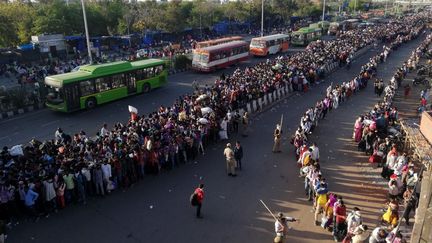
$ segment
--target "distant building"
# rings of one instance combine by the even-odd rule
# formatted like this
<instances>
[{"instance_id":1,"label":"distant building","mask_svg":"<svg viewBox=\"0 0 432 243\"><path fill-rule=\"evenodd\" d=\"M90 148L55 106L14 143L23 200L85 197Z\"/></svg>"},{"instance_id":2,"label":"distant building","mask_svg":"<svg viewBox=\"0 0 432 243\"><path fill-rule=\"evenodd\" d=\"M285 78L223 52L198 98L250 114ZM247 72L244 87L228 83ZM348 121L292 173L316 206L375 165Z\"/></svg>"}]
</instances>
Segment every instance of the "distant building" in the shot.
<instances>
[{"instance_id":1,"label":"distant building","mask_svg":"<svg viewBox=\"0 0 432 243\"><path fill-rule=\"evenodd\" d=\"M60 55L62 55L66 53L66 44L64 36L61 34L54 34L52 35L46 35L32 36L31 39L31 43L39 46L39 49L41 53L45 53L52 56L56 57Z\"/></svg>"}]
</instances>

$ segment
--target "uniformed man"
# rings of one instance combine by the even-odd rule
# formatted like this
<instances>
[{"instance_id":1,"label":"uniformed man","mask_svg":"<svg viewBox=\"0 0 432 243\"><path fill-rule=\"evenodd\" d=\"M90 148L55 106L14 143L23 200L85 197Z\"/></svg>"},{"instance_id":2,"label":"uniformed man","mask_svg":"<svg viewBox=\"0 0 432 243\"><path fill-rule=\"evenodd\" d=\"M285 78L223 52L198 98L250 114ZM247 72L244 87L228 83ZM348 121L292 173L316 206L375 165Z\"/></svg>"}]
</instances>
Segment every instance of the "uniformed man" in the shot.
<instances>
[{"instance_id":1,"label":"uniformed man","mask_svg":"<svg viewBox=\"0 0 432 243\"><path fill-rule=\"evenodd\" d=\"M275 230L276 236L274 239L274 243L280 243L284 242L285 236L286 238L288 227L288 222L294 222L298 221L298 219L291 217L284 217L283 213L278 213L275 223Z\"/></svg>"},{"instance_id":2,"label":"uniformed man","mask_svg":"<svg viewBox=\"0 0 432 243\"><path fill-rule=\"evenodd\" d=\"M274 145L272 151L273 153L277 153L282 151L280 149L281 139L281 128L279 124L278 125L277 123L276 128L274 131Z\"/></svg>"},{"instance_id":3,"label":"uniformed man","mask_svg":"<svg viewBox=\"0 0 432 243\"><path fill-rule=\"evenodd\" d=\"M225 154L226 160L227 170L228 176L232 176L234 177L236 176L235 167L236 163L234 155L234 151L231 149L231 145L232 144L228 143L224 151L224 156Z\"/></svg>"},{"instance_id":4,"label":"uniformed man","mask_svg":"<svg viewBox=\"0 0 432 243\"><path fill-rule=\"evenodd\" d=\"M243 127L242 134L243 137L247 137L248 135L248 130L249 120L249 116L248 112L244 112L244 113L242 117L242 123Z\"/></svg>"}]
</instances>

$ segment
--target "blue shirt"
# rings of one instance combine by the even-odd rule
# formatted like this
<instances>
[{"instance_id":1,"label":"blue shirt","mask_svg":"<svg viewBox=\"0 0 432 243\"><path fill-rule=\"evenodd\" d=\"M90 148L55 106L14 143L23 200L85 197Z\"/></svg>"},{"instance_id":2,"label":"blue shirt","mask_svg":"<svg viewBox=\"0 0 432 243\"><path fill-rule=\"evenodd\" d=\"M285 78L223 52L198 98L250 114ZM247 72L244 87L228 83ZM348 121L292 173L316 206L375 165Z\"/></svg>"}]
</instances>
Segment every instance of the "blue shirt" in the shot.
<instances>
[{"instance_id":1,"label":"blue shirt","mask_svg":"<svg viewBox=\"0 0 432 243\"><path fill-rule=\"evenodd\" d=\"M30 189L29 189L25 195L25 205L29 207L33 206L39 195L39 194L35 192Z\"/></svg>"}]
</instances>

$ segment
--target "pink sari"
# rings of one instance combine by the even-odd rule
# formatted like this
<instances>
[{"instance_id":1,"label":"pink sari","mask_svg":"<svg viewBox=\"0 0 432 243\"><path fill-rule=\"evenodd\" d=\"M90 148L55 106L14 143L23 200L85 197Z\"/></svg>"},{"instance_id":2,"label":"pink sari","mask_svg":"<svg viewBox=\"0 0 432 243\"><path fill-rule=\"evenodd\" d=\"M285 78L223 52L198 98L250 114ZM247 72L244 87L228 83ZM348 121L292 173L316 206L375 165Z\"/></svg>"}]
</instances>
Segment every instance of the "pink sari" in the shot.
<instances>
[{"instance_id":1,"label":"pink sari","mask_svg":"<svg viewBox=\"0 0 432 243\"><path fill-rule=\"evenodd\" d=\"M362 122L360 121L356 121L354 127L354 138L355 142L360 142L360 141L362 137Z\"/></svg>"}]
</instances>

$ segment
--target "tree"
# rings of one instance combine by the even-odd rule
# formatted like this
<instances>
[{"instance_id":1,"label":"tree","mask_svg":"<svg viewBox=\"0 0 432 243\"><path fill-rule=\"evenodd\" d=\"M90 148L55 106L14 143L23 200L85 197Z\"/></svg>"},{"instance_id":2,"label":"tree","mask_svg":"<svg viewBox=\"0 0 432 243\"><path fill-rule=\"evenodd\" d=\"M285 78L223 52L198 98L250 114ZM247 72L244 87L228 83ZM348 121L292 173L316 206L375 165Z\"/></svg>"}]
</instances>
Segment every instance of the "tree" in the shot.
<instances>
[{"instance_id":1,"label":"tree","mask_svg":"<svg viewBox=\"0 0 432 243\"><path fill-rule=\"evenodd\" d=\"M6 16L0 15L0 33L2 33L0 36L0 47L11 47L15 44L19 42L17 36L14 31L10 31L14 29L14 27L12 23Z\"/></svg>"},{"instance_id":2,"label":"tree","mask_svg":"<svg viewBox=\"0 0 432 243\"><path fill-rule=\"evenodd\" d=\"M297 4L297 9L294 13L295 16L314 17L320 16L322 13L322 6L313 3L308 0L298 0L296 6Z\"/></svg>"},{"instance_id":3,"label":"tree","mask_svg":"<svg viewBox=\"0 0 432 243\"><path fill-rule=\"evenodd\" d=\"M176 33L180 32L184 30L186 26L186 22L185 20L187 16L184 16L184 10L183 10L180 2L169 2L166 7L166 8L164 12L163 19L164 21L159 22L163 30Z\"/></svg>"},{"instance_id":4,"label":"tree","mask_svg":"<svg viewBox=\"0 0 432 243\"><path fill-rule=\"evenodd\" d=\"M297 6L295 1L293 0L273 0L272 3L272 7L274 14L280 17L285 25L290 19L290 18L293 14Z\"/></svg>"},{"instance_id":5,"label":"tree","mask_svg":"<svg viewBox=\"0 0 432 243\"><path fill-rule=\"evenodd\" d=\"M348 5L348 9L351 11L363 11L367 10L365 8L365 4L369 2L365 0L350 0Z\"/></svg>"},{"instance_id":6,"label":"tree","mask_svg":"<svg viewBox=\"0 0 432 243\"><path fill-rule=\"evenodd\" d=\"M107 31L110 35L114 35L116 33L119 21L123 16L125 11L124 10L125 3L121 0L114 0L110 1L103 1L95 3L100 5L102 10L100 13L103 17L105 25L107 29Z\"/></svg>"},{"instance_id":7,"label":"tree","mask_svg":"<svg viewBox=\"0 0 432 243\"><path fill-rule=\"evenodd\" d=\"M162 4L159 4L154 1L145 1L143 2L139 2L137 6L137 13L136 20L132 25L132 29L135 31L144 31L148 29L157 29L161 27L162 25L161 21L163 20L163 13Z\"/></svg>"},{"instance_id":8,"label":"tree","mask_svg":"<svg viewBox=\"0 0 432 243\"><path fill-rule=\"evenodd\" d=\"M0 4L0 13L1 19L0 23L2 31L1 32L3 42L0 46L15 46L24 43L28 43L32 34L31 30L33 23L35 14L35 10L30 5L17 2L13 2L15 3Z\"/></svg>"},{"instance_id":9,"label":"tree","mask_svg":"<svg viewBox=\"0 0 432 243\"><path fill-rule=\"evenodd\" d=\"M214 23L215 17L214 19L217 6L212 2L207 2L203 0L200 0L193 2L193 6L190 13L190 17L188 23L191 27L195 28L199 28L200 26L203 28L209 27L213 25Z\"/></svg>"}]
</instances>

